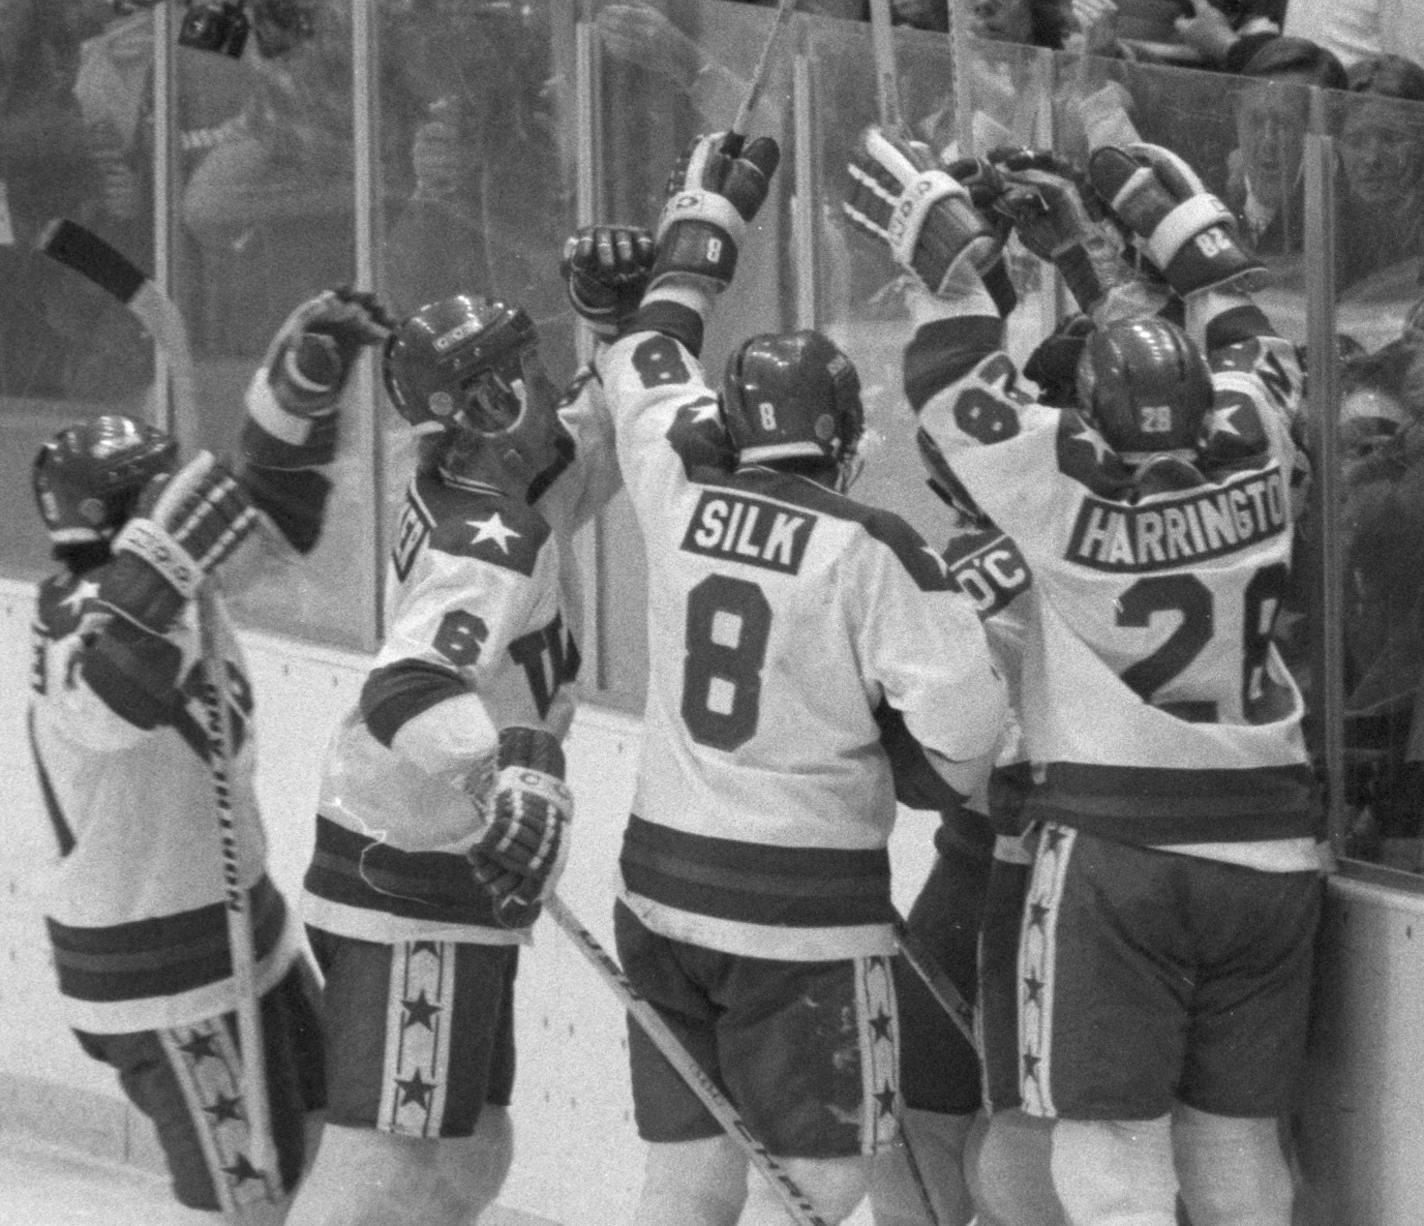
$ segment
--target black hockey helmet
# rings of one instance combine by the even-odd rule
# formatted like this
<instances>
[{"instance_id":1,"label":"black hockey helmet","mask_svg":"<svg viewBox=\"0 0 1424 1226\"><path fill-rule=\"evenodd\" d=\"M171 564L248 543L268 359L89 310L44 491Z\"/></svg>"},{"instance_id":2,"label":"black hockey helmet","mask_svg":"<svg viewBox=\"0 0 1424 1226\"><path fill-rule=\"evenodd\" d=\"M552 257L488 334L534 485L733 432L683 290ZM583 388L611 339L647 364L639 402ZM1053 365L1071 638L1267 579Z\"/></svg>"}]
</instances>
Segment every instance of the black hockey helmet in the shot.
<instances>
[{"instance_id":1,"label":"black hockey helmet","mask_svg":"<svg viewBox=\"0 0 1424 1226\"><path fill-rule=\"evenodd\" d=\"M728 435L741 463L776 465L788 462L821 461L840 468L840 485L844 488L865 426L858 373L849 358L823 334L812 330L754 335L739 346L728 358L723 385L723 411Z\"/></svg>"},{"instance_id":2,"label":"black hockey helmet","mask_svg":"<svg viewBox=\"0 0 1424 1226\"><path fill-rule=\"evenodd\" d=\"M63 429L41 447L32 465L32 483L37 505L52 543L62 547L110 540L133 513L139 494L154 476L174 471L177 460L177 442L164 431L122 415L102 415Z\"/></svg>"},{"instance_id":3,"label":"black hockey helmet","mask_svg":"<svg viewBox=\"0 0 1424 1226\"><path fill-rule=\"evenodd\" d=\"M392 403L403 418L420 429L458 425L488 436L516 428L525 408L518 386L526 381L526 362L537 359L537 334L532 320L523 309L477 295L456 295L423 306L396 327L385 344L382 376Z\"/></svg>"},{"instance_id":4,"label":"black hockey helmet","mask_svg":"<svg viewBox=\"0 0 1424 1226\"><path fill-rule=\"evenodd\" d=\"M1109 443L1127 461L1134 462L1156 454L1179 454L1186 459L1196 458L1203 440L1203 424L1215 398L1210 369L1201 351L1179 326L1158 316L1113 322L1089 334L1077 367L1078 406Z\"/></svg>"}]
</instances>

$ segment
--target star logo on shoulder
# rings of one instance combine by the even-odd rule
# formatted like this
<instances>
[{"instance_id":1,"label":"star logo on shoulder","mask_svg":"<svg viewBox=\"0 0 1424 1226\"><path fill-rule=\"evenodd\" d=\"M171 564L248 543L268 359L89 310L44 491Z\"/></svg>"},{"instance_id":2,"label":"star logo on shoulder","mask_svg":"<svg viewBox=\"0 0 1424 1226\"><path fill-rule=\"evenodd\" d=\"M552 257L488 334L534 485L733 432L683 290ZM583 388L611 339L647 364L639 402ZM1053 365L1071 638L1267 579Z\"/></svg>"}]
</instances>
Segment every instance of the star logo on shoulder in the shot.
<instances>
[{"instance_id":1,"label":"star logo on shoulder","mask_svg":"<svg viewBox=\"0 0 1424 1226\"><path fill-rule=\"evenodd\" d=\"M497 510L484 519L472 519L465 521L475 532L470 544L477 545L487 541L493 541L505 555L509 553L509 539L519 538L522 534L505 524Z\"/></svg>"},{"instance_id":2,"label":"star logo on shoulder","mask_svg":"<svg viewBox=\"0 0 1424 1226\"><path fill-rule=\"evenodd\" d=\"M1070 436L1075 441L1079 441L1087 444L1094 452L1096 462L1101 465L1107 454L1111 453L1111 448L1101 433L1091 426L1084 422L1081 429Z\"/></svg>"},{"instance_id":3,"label":"star logo on shoulder","mask_svg":"<svg viewBox=\"0 0 1424 1226\"><path fill-rule=\"evenodd\" d=\"M97 595L98 589L98 584L87 579L78 583L71 592L57 603L68 610L76 619L82 611L84 605L88 600Z\"/></svg>"}]
</instances>

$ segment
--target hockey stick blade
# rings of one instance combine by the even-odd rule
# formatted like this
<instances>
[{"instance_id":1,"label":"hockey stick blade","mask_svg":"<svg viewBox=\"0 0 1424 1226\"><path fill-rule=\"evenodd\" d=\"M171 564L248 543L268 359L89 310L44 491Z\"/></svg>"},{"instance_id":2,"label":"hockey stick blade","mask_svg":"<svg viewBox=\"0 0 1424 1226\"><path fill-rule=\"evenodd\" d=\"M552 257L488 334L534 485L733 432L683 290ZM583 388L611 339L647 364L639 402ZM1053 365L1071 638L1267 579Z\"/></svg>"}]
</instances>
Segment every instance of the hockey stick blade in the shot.
<instances>
[{"instance_id":1,"label":"hockey stick blade","mask_svg":"<svg viewBox=\"0 0 1424 1226\"><path fill-rule=\"evenodd\" d=\"M40 237L39 247L47 255L89 279L123 304L130 306L149 277L120 252L92 231L67 218L58 218L48 224Z\"/></svg>"},{"instance_id":2,"label":"hockey stick blade","mask_svg":"<svg viewBox=\"0 0 1424 1226\"><path fill-rule=\"evenodd\" d=\"M148 333L169 363L178 428L174 432L189 452L195 439L180 437L195 430L196 397L195 378L186 328L179 310L143 269L97 234L71 219L59 218L50 222L41 234L38 246L43 253L91 282L128 309Z\"/></svg>"},{"instance_id":3,"label":"hockey stick blade","mask_svg":"<svg viewBox=\"0 0 1424 1226\"><path fill-rule=\"evenodd\" d=\"M770 73L773 52L794 13L796 0L779 0L778 10L771 30L764 43L746 92L729 128L724 150L731 156L739 155L746 136L751 114L765 86Z\"/></svg>"}]
</instances>

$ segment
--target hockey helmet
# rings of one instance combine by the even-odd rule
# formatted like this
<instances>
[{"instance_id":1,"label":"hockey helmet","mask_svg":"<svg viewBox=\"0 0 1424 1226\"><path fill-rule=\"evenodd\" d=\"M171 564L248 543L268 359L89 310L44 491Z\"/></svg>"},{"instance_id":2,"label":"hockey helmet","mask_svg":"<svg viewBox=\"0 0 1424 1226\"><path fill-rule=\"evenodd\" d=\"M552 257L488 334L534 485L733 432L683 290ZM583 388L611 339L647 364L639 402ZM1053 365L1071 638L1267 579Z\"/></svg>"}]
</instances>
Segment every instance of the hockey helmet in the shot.
<instances>
[{"instance_id":1,"label":"hockey helmet","mask_svg":"<svg viewBox=\"0 0 1424 1226\"><path fill-rule=\"evenodd\" d=\"M43 445L32 464L32 483L39 511L52 542L62 547L110 540L133 513L139 494L153 477L176 469L177 442L164 431L121 415L103 415L65 428Z\"/></svg>"},{"instance_id":2,"label":"hockey helmet","mask_svg":"<svg viewBox=\"0 0 1424 1226\"><path fill-rule=\"evenodd\" d=\"M865 424L858 373L850 359L823 334L809 329L791 332L761 334L748 339L730 355L724 376L723 409L728 435L741 463L770 464L810 460L827 462L839 468L842 488L847 484L848 467L853 463Z\"/></svg>"},{"instance_id":3,"label":"hockey helmet","mask_svg":"<svg viewBox=\"0 0 1424 1226\"><path fill-rule=\"evenodd\" d=\"M1079 407L1109 443L1129 463L1155 454L1190 453L1183 458L1195 457L1199 451L1205 418L1212 406L1214 394L1210 368L1197 345L1176 324L1157 316L1114 322L1094 331L1087 339L1076 370Z\"/></svg>"}]
</instances>

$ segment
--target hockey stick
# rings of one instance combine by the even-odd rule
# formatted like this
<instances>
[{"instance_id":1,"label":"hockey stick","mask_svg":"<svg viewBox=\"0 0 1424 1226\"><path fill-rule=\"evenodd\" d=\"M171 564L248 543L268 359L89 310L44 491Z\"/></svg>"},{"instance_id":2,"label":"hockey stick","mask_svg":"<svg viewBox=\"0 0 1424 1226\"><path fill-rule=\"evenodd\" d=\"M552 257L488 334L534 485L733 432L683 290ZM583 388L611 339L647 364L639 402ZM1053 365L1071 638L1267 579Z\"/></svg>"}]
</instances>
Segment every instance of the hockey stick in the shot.
<instances>
[{"instance_id":1,"label":"hockey stick","mask_svg":"<svg viewBox=\"0 0 1424 1226\"><path fill-rule=\"evenodd\" d=\"M973 1049L978 1050L974 1032L974 1011L957 987L938 963L925 952L908 928L906 921L897 913L893 922L894 935L901 952L909 965Z\"/></svg>"},{"instance_id":2,"label":"hockey stick","mask_svg":"<svg viewBox=\"0 0 1424 1226\"><path fill-rule=\"evenodd\" d=\"M544 899L544 908L611 988L624 1007L711 1114L778 1193L790 1217L801 1226L828 1226L780 1162L751 1134L739 1113L687 1050L654 1007L638 993L616 961L589 930L584 927L556 893Z\"/></svg>"},{"instance_id":3,"label":"hockey stick","mask_svg":"<svg viewBox=\"0 0 1424 1226\"><path fill-rule=\"evenodd\" d=\"M250 1138L249 1163L260 1173L268 1198L277 1201L280 1191L272 1133L259 1002L256 987L253 939L247 900L242 892L231 796L230 766L235 754L225 663L216 640L217 613L211 586L206 582L196 596L201 655L207 679L203 691L208 720L208 762L220 841L226 900L226 916L243 1070L245 1108ZM69 219L51 221L38 240L42 252L92 282L123 304L149 333L168 363L173 396L175 435L188 455L196 444L196 382L186 328L179 310L148 275L98 235Z\"/></svg>"},{"instance_id":4,"label":"hockey stick","mask_svg":"<svg viewBox=\"0 0 1424 1226\"><path fill-rule=\"evenodd\" d=\"M794 13L796 0L779 0L778 9L771 29L764 43L745 94L728 130L728 134L723 146L725 152L732 156L739 154L746 137L751 114L764 88L770 72L774 49Z\"/></svg>"},{"instance_id":5,"label":"hockey stick","mask_svg":"<svg viewBox=\"0 0 1424 1226\"><path fill-rule=\"evenodd\" d=\"M871 33L876 79L878 111L880 126L887 134L904 139L909 139L909 131L904 118L894 45L890 0L870 0Z\"/></svg>"}]
</instances>

